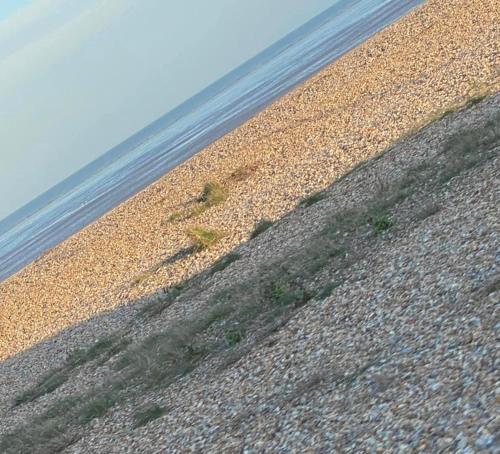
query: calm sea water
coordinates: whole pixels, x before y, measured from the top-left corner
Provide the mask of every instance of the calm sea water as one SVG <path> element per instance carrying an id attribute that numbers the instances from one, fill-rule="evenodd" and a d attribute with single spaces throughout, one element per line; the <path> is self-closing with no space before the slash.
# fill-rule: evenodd
<path id="1" fill-rule="evenodd" d="M 65 181 L 63 189 L 32 203 L 30 209 L 0 232 L 0 280 L 5 279 L 34 260 L 47 250 L 70 236 L 159 178 L 171 169 L 246 120 L 280 96 L 325 66 L 422 2 L 424 0 L 339 0 L 327 11 L 181 106 L 112 151 L 77 175 Z"/>

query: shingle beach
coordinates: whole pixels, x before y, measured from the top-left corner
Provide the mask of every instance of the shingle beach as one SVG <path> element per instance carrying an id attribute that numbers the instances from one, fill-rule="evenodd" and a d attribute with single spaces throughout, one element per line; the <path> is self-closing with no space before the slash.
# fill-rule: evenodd
<path id="1" fill-rule="evenodd" d="M 105 333 L 128 325 L 137 309 L 127 303 L 145 299 L 206 269 L 218 258 L 246 241 L 258 220 L 277 220 L 291 212 L 304 197 L 329 186 L 358 165 L 403 139 L 368 170 L 362 168 L 328 189 L 327 199 L 312 207 L 306 218 L 300 208 L 263 236 L 240 247 L 249 270 L 306 241 L 322 225 L 327 214 L 363 201 L 380 181 L 391 180 L 400 168 L 422 160 L 433 161 L 447 136 L 467 125 L 481 125 L 500 111 L 498 92 L 500 87 L 500 0 L 430 0 L 323 70 L 259 114 L 0 285 L 0 395 L 0 436 L 64 395 L 102 381 L 106 371 L 83 370 L 77 378 L 25 408 L 10 410 L 12 399 L 54 365 L 61 363 L 72 348 L 91 343 Z M 67 452 L 379 452 L 492 452 L 500 422 L 493 409 L 499 400 L 495 395 L 494 304 L 500 295 L 493 289 L 498 276 L 499 164 L 497 155 L 434 190 L 435 213 L 415 226 L 409 221 L 412 204 L 397 210 L 403 227 L 387 234 L 373 250 L 363 250 L 340 286 L 325 300 L 313 300 L 267 341 L 218 375 L 207 364 L 161 393 L 148 396 L 169 409 L 166 416 L 142 428 L 130 430 L 130 412 L 142 402 L 133 401 L 96 421 Z M 228 199 L 190 219 L 177 221 L 168 217 L 193 205 L 206 182 L 218 181 L 227 189 Z M 217 229 L 225 235 L 214 247 L 192 254 L 178 254 L 191 245 L 187 230 L 194 225 Z M 140 337 L 203 306 L 206 296 L 201 295 L 188 304 L 176 303 L 134 337 Z M 487 100 L 424 129 L 416 138 L 404 139 L 446 111 L 485 94 Z M 206 292 L 245 272 L 237 263 L 207 283 Z"/>

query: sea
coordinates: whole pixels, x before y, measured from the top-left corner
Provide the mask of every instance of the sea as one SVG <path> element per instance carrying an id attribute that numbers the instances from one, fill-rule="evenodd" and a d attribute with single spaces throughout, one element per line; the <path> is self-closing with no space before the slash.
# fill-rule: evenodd
<path id="1" fill-rule="evenodd" d="M 0 283 L 39 257 L 46 251 L 68 238 L 138 192 L 205 147 L 243 123 L 278 98 L 371 36 L 421 4 L 424 0 L 337 0 L 330 8 L 162 117 L 0 222 Z"/>

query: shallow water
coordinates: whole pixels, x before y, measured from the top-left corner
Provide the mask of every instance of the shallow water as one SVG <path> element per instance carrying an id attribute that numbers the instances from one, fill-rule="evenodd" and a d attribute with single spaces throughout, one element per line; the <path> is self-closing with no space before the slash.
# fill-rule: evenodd
<path id="1" fill-rule="evenodd" d="M 0 235 L 0 280 L 5 279 L 37 258 L 44 252 L 78 231 L 159 178 L 171 169 L 243 122 L 298 84 L 419 4 L 424 0 L 340 0 L 330 9 L 232 73 L 163 118 L 153 127 L 147 128 L 95 165 L 91 165 L 85 175 L 68 179 L 63 193 L 48 202 L 45 198 L 25 217 Z"/>

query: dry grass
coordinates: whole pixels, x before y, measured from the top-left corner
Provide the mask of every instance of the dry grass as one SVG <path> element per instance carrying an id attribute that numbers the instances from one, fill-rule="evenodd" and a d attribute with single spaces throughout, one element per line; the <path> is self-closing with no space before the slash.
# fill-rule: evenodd
<path id="1" fill-rule="evenodd" d="M 300 201 L 299 206 L 306 207 L 306 208 L 311 206 L 319 202 L 324 199 L 327 195 L 323 192 L 321 191 L 312 194 L 306 197 Z"/>
<path id="2" fill-rule="evenodd" d="M 150 302 L 143 307 L 140 312 L 140 316 L 145 317 L 153 317 L 159 315 L 175 301 L 182 293 L 186 285 L 184 284 L 180 284 L 169 288 L 168 292 L 163 296 Z"/>
<path id="3" fill-rule="evenodd" d="M 208 207 L 216 206 L 222 203 L 227 199 L 228 195 L 228 191 L 222 185 L 217 182 L 208 182 L 204 185 L 200 201 Z"/>
<path id="4" fill-rule="evenodd" d="M 250 236 L 251 240 L 255 238 L 270 228 L 274 224 L 273 221 L 267 219 L 263 219 L 256 224 L 253 231 Z"/>
<path id="5" fill-rule="evenodd" d="M 52 392 L 68 381 L 75 369 L 88 363 L 95 360 L 99 366 L 120 352 L 128 346 L 129 340 L 125 338 L 113 335 L 102 339 L 97 342 L 91 347 L 83 349 L 78 349 L 72 352 L 64 364 L 48 372 L 34 387 L 30 388 L 16 397 L 14 402 L 14 406 L 18 406 L 35 400 L 44 395 Z"/>
<path id="6" fill-rule="evenodd" d="M 142 272 L 133 278 L 131 284 L 134 286 L 140 285 L 142 283 L 146 281 L 154 274 L 154 270 L 149 270 Z"/>
<path id="7" fill-rule="evenodd" d="M 206 182 L 200 195 L 197 200 L 196 205 L 186 209 L 181 210 L 171 213 L 167 219 L 170 222 L 177 222 L 187 220 L 199 216 L 212 207 L 222 204 L 228 198 L 228 190 L 216 181 Z"/>
<path id="8" fill-rule="evenodd" d="M 429 201 L 420 206 L 418 210 L 414 215 L 414 219 L 417 221 L 421 221 L 430 217 L 436 214 L 442 209 L 440 205 L 435 202 Z"/>
<path id="9" fill-rule="evenodd" d="M 255 163 L 243 166 L 242 166 L 238 168 L 233 172 L 229 175 L 228 180 L 236 182 L 240 182 L 245 180 L 251 177 L 254 172 L 258 169 L 259 165 L 259 163 Z"/>
<path id="10" fill-rule="evenodd" d="M 156 404 L 149 404 L 136 411 L 134 416 L 135 422 L 134 426 L 135 428 L 144 426 L 166 414 L 167 409 Z"/>
<path id="11" fill-rule="evenodd" d="M 242 257 L 239 253 L 233 251 L 222 257 L 213 264 L 209 271 L 209 274 L 212 275 L 219 272 L 223 271 L 233 263 L 237 261 Z"/>
<path id="12" fill-rule="evenodd" d="M 204 205 L 197 205 L 193 207 L 186 209 L 177 211 L 170 214 L 167 218 L 168 222 L 175 222 L 184 221 L 198 216 L 205 212 L 208 208 L 208 206 Z"/>

